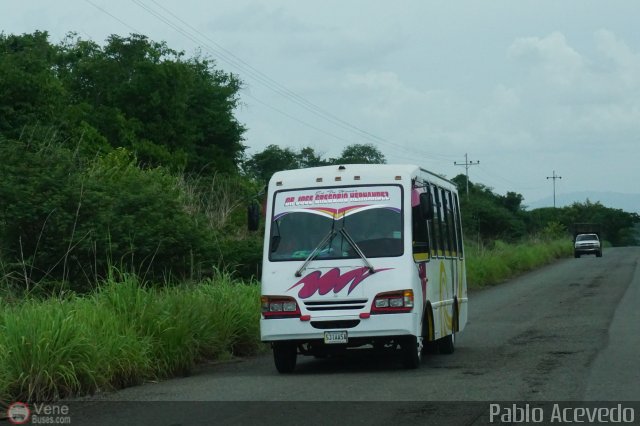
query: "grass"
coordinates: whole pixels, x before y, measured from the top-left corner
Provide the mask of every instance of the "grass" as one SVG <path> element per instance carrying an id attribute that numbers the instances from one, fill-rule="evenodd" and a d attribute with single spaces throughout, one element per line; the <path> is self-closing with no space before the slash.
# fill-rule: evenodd
<path id="1" fill-rule="evenodd" d="M 569 257 L 573 255 L 573 249 L 571 241 L 566 239 L 546 240 L 534 238 L 517 244 L 508 244 L 501 241 L 496 241 L 489 247 L 468 246 L 466 252 L 467 281 L 469 288 L 479 288 L 497 284 L 522 273 L 529 271 L 563 257 Z"/>
<path id="2" fill-rule="evenodd" d="M 10 297 L 0 300 L 0 400 L 49 401 L 70 396 L 91 394 L 97 391 L 116 389 L 172 376 L 188 374 L 195 365 L 205 360 L 217 360 L 258 353 L 263 347 L 259 334 L 259 285 L 236 280 L 230 275 L 219 272 L 215 278 L 191 285 L 148 287 L 133 275 L 117 275 L 107 280 L 92 294 L 80 296 L 69 293 L 46 299 L 31 297 L 20 301 Z M 493 285 L 558 258 L 572 255 L 571 242 L 564 240 L 550 241 L 533 239 L 523 243 L 512 245 L 497 241 L 490 247 L 466 247 L 468 285 L 472 288 Z"/>
<path id="3" fill-rule="evenodd" d="M 0 308 L 0 400 L 48 401 L 70 396 L 91 394 L 97 391 L 115 389 L 165 377 L 188 374 L 194 365 L 206 359 L 221 359 L 255 353 L 261 349 L 259 334 L 259 285 L 235 281 L 229 275 L 219 274 L 216 278 L 198 284 L 156 289 L 144 287 L 134 276 L 104 283 L 98 291 L 88 296 L 66 296 L 42 300 L 31 299 Z"/>

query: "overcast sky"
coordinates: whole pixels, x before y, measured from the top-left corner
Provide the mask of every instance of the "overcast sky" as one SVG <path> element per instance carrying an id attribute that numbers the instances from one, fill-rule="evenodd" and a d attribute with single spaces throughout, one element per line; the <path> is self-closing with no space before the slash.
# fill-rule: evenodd
<path id="1" fill-rule="evenodd" d="M 500 195 L 512 190 L 524 195 L 526 204 L 552 195 L 552 172 L 563 178 L 555 181 L 557 194 L 581 191 L 609 191 L 638 193 L 640 141 L 640 1 L 549 0 L 525 1 L 326 0 L 322 1 L 246 0 L 95 0 L 19 1 L 0 0 L 0 31 L 13 35 L 46 29 L 52 42 L 57 43 L 72 30 L 81 37 L 101 43 L 111 34 L 141 33 L 192 56 L 199 49 L 216 60 L 219 69 L 237 74 L 245 82 L 237 117 L 248 129 L 245 142 L 251 155 L 272 144 L 298 149 L 309 145 L 326 157 L 338 157 L 346 144 L 373 143 L 383 152 L 389 163 L 415 163 L 448 177 L 463 173 L 465 156 L 481 164 L 469 167 L 470 180 L 490 186 Z"/>

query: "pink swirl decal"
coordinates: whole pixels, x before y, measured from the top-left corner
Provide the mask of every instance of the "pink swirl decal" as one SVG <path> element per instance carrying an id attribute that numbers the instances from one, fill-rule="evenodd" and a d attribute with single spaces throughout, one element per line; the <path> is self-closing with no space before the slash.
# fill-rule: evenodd
<path id="1" fill-rule="evenodd" d="M 338 293 L 351 283 L 347 293 L 350 294 L 358 285 L 372 274 L 367 267 L 362 267 L 340 274 L 340 268 L 334 268 L 330 270 L 323 275 L 320 271 L 314 271 L 305 276 L 287 290 L 291 290 L 298 286 L 302 286 L 298 293 L 298 297 L 305 299 L 310 297 L 317 292 L 322 296 L 333 290 L 334 293 Z M 392 268 L 375 269 L 376 273 L 387 270 Z"/>

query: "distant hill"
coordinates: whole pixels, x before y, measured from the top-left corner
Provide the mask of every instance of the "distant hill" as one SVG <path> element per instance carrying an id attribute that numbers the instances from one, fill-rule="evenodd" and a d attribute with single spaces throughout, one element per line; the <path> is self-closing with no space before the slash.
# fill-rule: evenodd
<path id="1" fill-rule="evenodd" d="M 594 203 L 599 202 L 606 207 L 618 209 L 628 212 L 634 212 L 640 214 L 640 194 L 630 194 L 611 192 L 593 192 L 585 191 L 563 194 L 556 194 L 556 207 L 562 207 L 567 206 L 577 202 L 584 203 L 587 199 Z M 546 198 L 531 202 L 524 201 L 527 210 L 545 207 L 553 207 L 553 197 L 551 196 Z"/>

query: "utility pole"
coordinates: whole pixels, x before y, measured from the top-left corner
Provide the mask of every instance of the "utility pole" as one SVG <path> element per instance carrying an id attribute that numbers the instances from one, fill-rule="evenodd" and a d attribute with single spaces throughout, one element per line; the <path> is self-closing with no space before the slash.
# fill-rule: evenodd
<path id="1" fill-rule="evenodd" d="M 470 166 L 479 164 L 479 161 L 474 162 L 468 160 L 468 156 L 466 152 L 465 155 L 465 162 L 463 163 L 454 162 L 454 165 L 457 165 L 464 166 L 466 170 L 466 194 L 468 200 L 469 194 L 469 179 L 468 170 Z"/>
<path id="2" fill-rule="evenodd" d="M 562 177 L 557 175 L 556 174 L 554 169 L 552 176 L 550 177 L 546 177 L 547 181 L 548 179 L 552 179 L 553 181 L 553 198 L 554 208 L 556 208 L 556 180 L 558 179 L 562 179 Z"/>

